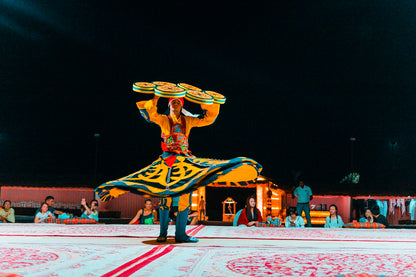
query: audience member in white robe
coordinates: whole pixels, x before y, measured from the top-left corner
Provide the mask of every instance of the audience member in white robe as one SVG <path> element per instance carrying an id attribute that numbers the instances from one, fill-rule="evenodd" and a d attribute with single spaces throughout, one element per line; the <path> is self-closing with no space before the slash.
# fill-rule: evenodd
<path id="1" fill-rule="evenodd" d="M 292 207 L 288 209 L 288 214 L 290 215 L 286 217 L 285 222 L 285 227 L 290 227 L 294 228 L 299 227 L 305 227 L 305 223 L 304 219 L 300 216 L 298 216 L 296 210 Z"/>

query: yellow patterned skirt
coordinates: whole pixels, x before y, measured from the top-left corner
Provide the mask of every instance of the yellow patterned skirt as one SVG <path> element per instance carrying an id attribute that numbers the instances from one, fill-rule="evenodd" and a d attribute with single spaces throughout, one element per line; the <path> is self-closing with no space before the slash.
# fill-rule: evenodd
<path id="1" fill-rule="evenodd" d="M 175 155 L 172 162 L 172 156 L 164 157 L 160 157 L 150 165 L 137 172 L 117 180 L 107 182 L 94 189 L 102 201 L 107 201 L 117 197 L 123 193 L 130 192 L 138 194 L 145 194 L 158 197 L 170 197 L 177 196 L 194 191 L 199 187 L 207 185 L 214 182 L 230 182 L 253 181 L 258 177 L 262 169 L 262 165 L 251 159 L 243 157 L 239 157 L 228 160 L 219 160 Z"/>

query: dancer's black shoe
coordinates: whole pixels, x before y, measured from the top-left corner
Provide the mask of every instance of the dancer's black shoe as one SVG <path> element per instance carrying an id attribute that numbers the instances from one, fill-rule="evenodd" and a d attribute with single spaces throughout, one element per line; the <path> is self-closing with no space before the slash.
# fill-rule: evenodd
<path id="1" fill-rule="evenodd" d="M 165 237 L 159 236 L 156 241 L 159 242 L 166 242 L 167 238 Z"/>

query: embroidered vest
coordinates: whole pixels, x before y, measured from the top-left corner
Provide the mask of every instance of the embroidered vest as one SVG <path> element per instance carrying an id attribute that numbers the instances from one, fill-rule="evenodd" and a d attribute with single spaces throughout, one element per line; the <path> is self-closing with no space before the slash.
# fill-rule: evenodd
<path id="1" fill-rule="evenodd" d="M 188 149 L 188 138 L 186 135 L 186 121 L 182 118 L 181 122 L 184 124 L 176 123 L 174 124 L 170 116 L 169 115 L 170 128 L 171 126 L 170 134 L 167 136 L 162 133 L 161 135 L 162 141 L 162 150 L 166 152 L 170 152 L 187 156 L 191 156 L 191 152 Z"/>

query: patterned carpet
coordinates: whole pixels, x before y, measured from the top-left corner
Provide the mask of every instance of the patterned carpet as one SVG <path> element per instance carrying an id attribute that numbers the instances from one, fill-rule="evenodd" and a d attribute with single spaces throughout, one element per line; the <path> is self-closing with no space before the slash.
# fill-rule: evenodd
<path id="1" fill-rule="evenodd" d="M 333 275 L 376 276 L 416 276 L 416 230 L 408 229 L 367 229 L 345 229 L 333 230 L 318 228 L 295 229 L 273 228 L 253 228 L 218 226 L 188 226 L 188 234 L 197 236 L 201 242 L 194 244 L 174 244 L 174 226 L 170 226 L 168 243 L 159 244 L 154 241 L 158 233 L 158 226 L 98 225 L 19 224 L 0 224 L 1 249 L 0 273 L 13 273 L 23 276 L 204 276 L 329 276 Z"/>

